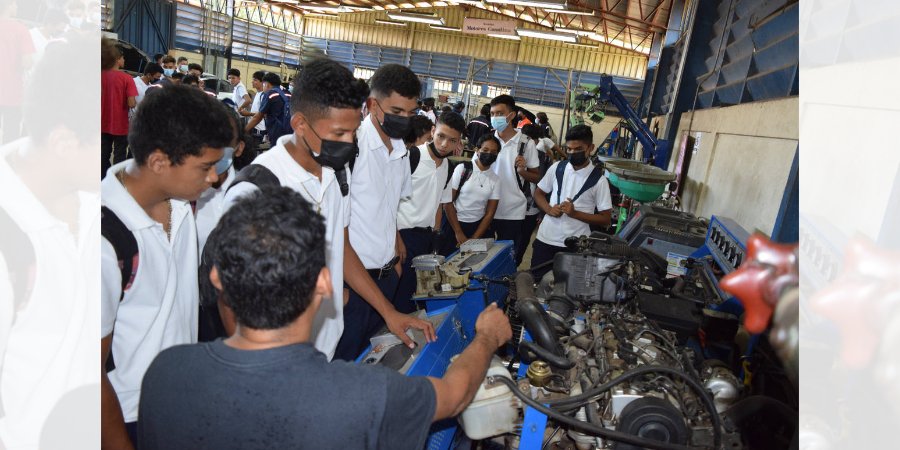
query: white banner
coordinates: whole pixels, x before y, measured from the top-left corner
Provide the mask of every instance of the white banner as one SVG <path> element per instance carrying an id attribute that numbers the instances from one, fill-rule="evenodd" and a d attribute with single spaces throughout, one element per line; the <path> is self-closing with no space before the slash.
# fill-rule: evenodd
<path id="1" fill-rule="evenodd" d="M 512 20 L 498 20 L 474 18 L 465 18 L 462 29 L 463 33 L 485 35 L 491 34 L 508 35 L 516 35 L 516 21 Z"/>

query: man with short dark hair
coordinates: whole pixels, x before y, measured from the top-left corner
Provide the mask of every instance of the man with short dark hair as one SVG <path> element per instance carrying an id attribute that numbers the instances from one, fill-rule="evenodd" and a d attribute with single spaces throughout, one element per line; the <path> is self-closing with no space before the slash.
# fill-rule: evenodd
<path id="1" fill-rule="evenodd" d="M 177 60 L 177 65 L 178 71 L 184 74 L 188 74 L 189 66 L 188 60 L 185 56 L 180 56 Z"/>
<path id="2" fill-rule="evenodd" d="M 345 330 L 335 354 L 336 359 L 354 360 L 368 345 L 370 339 L 385 322 L 390 330 L 407 344 L 411 342 L 400 325 L 402 316 L 389 303 L 395 292 L 406 253 L 397 225 L 397 215 L 400 199 L 411 194 L 410 164 L 406 158 L 408 152 L 402 139 L 409 133 L 411 117 L 415 115 L 421 84 L 417 76 L 407 67 L 396 64 L 387 64 L 376 70 L 370 80 L 371 91 L 366 103 L 369 113 L 358 130 L 359 152 L 353 169 L 350 187 L 351 211 L 349 238 L 365 269 L 378 286 L 380 292 L 361 292 L 351 285 L 350 295 L 344 311 Z"/>
<path id="3" fill-rule="evenodd" d="M 406 259 L 402 266 L 400 278 L 393 302 L 396 308 L 402 312 L 411 312 L 415 310 L 415 304 L 410 299 L 416 288 L 416 276 L 411 264 L 414 257 L 440 251 L 439 239 L 443 218 L 440 205 L 451 201 L 450 175 L 449 162 L 445 159 L 452 155 L 460 146 L 465 123 L 459 115 L 452 113 L 446 113 L 439 116 L 429 142 L 410 150 L 412 195 L 400 201 L 397 220 L 400 236 L 406 249 Z"/>
<path id="4" fill-rule="evenodd" d="M 227 73 L 227 80 L 233 88 L 232 102 L 234 102 L 236 111 L 240 111 L 240 109 L 245 108 L 251 104 L 252 100 L 248 93 L 246 88 L 241 81 L 241 72 L 235 68 L 230 68 Z"/>
<path id="5" fill-rule="evenodd" d="M 104 38 L 101 42 L 101 168 L 101 178 L 105 176 L 111 164 L 116 164 L 125 160 L 127 155 L 129 124 L 129 110 L 137 105 L 137 89 L 134 82 L 130 76 L 119 69 L 121 63 L 124 59 L 114 40 Z M 4 135 L 8 129 L 4 128 Z"/>
<path id="6" fill-rule="evenodd" d="M 591 163 L 590 156 L 594 149 L 592 128 L 582 124 L 570 128 L 566 135 L 566 151 L 569 159 L 553 163 L 539 183 L 534 195 L 535 203 L 546 215 L 540 225 L 533 247 L 531 268 L 552 261 L 555 254 L 566 250 L 564 240 L 570 236 L 590 235 L 590 225 L 609 226 L 611 219 L 611 200 L 608 183 L 601 169 Z M 548 266 L 533 272 L 538 279 L 552 268 Z"/>
<path id="7" fill-rule="evenodd" d="M 466 128 L 465 135 L 470 147 L 474 148 L 483 135 L 492 133 L 492 128 L 490 124 L 490 104 L 484 104 L 480 110 L 480 114 L 469 122 Z"/>
<path id="8" fill-rule="evenodd" d="M 327 252 L 326 263 L 331 273 L 333 295 L 324 303 L 314 323 L 311 338 L 317 349 L 331 359 L 344 329 L 344 284 L 365 295 L 397 324 L 391 329 L 403 334 L 410 327 L 423 329 L 430 340 L 435 333 L 428 323 L 397 313 L 366 272 L 349 240 L 350 198 L 342 191 L 349 160 L 356 152 L 354 133 L 360 123 L 360 110 L 369 92 L 366 82 L 354 78 L 351 71 L 337 62 L 325 59 L 318 59 L 305 64 L 304 69 L 294 80 L 296 96 L 291 99 L 291 133 L 276 140 L 271 149 L 258 157 L 244 170 L 256 170 L 271 173 L 281 186 L 289 187 L 303 196 L 325 220 Z M 226 207 L 240 197 L 258 189 L 256 181 L 235 183 L 225 195 Z"/>
<path id="9" fill-rule="evenodd" d="M 196 63 L 191 63 L 188 65 L 188 69 L 187 74 L 196 76 L 199 79 L 203 74 L 204 70 L 202 66 L 200 64 Z"/>
<path id="10" fill-rule="evenodd" d="M 330 271 L 326 266 L 326 226 L 315 206 L 294 190 L 283 187 L 266 188 L 237 202 L 222 218 L 211 239 L 213 269 L 208 277 L 237 321 L 235 332 L 229 339 L 168 349 L 158 356 L 144 378 L 139 424 L 140 448 L 147 450 L 184 448 L 237 449 L 299 448 L 322 449 L 419 449 L 424 447 L 431 423 L 460 414 L 471 401 L 483 381 L 493 353 L 513 336 L 507 317 L 492 303 L 476 319 L 474 340 L 448 368 L 444 377 L 407 377 L 385 367 L 339 362 L 330 362 L 309 343 L 320 306 L 334 295 Z"/>
<path id="11" fill-rule="evenodd" d="M 538 157 L 535 144 L 512 126 L 517 110 L 514 97 L 503 94 L 492 99 L 490 111 L 492 127 L 495 131 L 495 136 L 501 141 L 501 148 L 496 161 L 490 168 L 499 176 L 501 196 L 497 211 L 491 226 L 497 235 L 497 239 L 514 241 L 516 254 L 516 265 L 520 264 L 527 244 L 523 229 L 526 210 L 531 193 L 527 183 L 537 183 L 540 179 Z"/>
<path id="12" fill-rule="evenodd" d="M 163 69 L 163 73 L 166 78 L 170 78 L 177 72 L 176 66 L 176 62 L 175 58 L 169 55 L 167 55 L 162 58 L 162 63 L 161 65 Z"/>
<path id="13" fill-rule="evenodd" d="M 245 127 L 246 132 L 252 130 L 261 122 L 264 122 L 269 143 L 273 145 L 280 137 L 291 133 L 291 128 L 289 122 L 290 118 L 286 116 L 286 108 L 288 108 L 290 103 L 291 94 L 283 91 L 281 87 L 281 79 L 279 75 L 272 72 L 268 72 L 263 76 L 262 87 L 264 94 L 261 99 L 259 111 L 254 115 Z"/>
<path id="14" fill-rule="evenodd" d="M 259 112 L 261 101 L 265 93 L 262 83 L 266 72 L 264 71 L 257 71 L 253 73 L 251 83 L 252 83 L 252 87 L 256 92 L 249 109 L 247 107 L 239 108 L 238 113 L 244 117 L 252 117 Z M 260 121 L 254 128 L 249 131 L 257 141 L 257 145 L 262 142 L 266 130 L 264 121 Z"/>
<path id="15" fill-rule="evenodd" d="M 104 238 L 101 249 L 101 365 L 107 369 L 101 372 L 102 444 L 104 448 L 130 448 L 136 430 L 140 384 L 146 369 L 160 351 L 174 345 L 196 342 L 198 321 L 197 236 L 191 204 L 218 178 L 214 167 L 235 135 L 228 125 L 228 112 L 222 104 L 191 88 L 171 85 L 147 97 L 136 111 L 129 135 L 130 148 L 134 157 L 110 168 L 101 185 Z M 139 244 L 139 253 L 129 254 L 123 240 L 116 240 L 123 234 L 131 235 L 130 240 Z M 139 256 L 140 266 L 134 265 L 129 279 L 123 280 L 134 256 Z"/>
<path id="16" fill-rule="evenodd" d="M 163 70 L 161 66 L 155 63 L 148 63 L 145 69 L 143 75 L 134 77 L 134 83 L 137 90 L 136 104 L 139 104 L 143 99 L 149 87 L 159 81 L 163 75 Z"/>

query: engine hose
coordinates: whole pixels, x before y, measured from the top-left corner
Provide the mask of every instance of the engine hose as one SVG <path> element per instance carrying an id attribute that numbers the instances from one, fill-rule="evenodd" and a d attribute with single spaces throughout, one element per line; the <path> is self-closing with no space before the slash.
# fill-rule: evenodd
<path id="1" fill-rule="evenodd" d="M 564 353 L 559 343 L 559 338 L 550 324 L 548 315 L 535 299 L 534 300 L 533 294 L 529 297 L 517 297 L 517 308 L 518 316 L 533 339 L 535 343 L 557 356 L 563 356 Z M 518 294 L 523 294 L 523 287 L 517 285 Z"/>
<path id="2" fill-rule="evenodd" d="M 745 398 L 734 404 L 726 411 L 723 414 L 739 426 L 748 418 L 756 416 L 763 410 L 769 410 L 775 413 L 784 421 L 793 424 L 796 428 L 797 422 L 797 413 L 784 403 L 770 397 L 756 395 Z"/>
<path id="3" fill-rule="evenodd" d="M 597 411 L 595 408 L 594 402 L 590 402 L 584 405 L 588 421 L 593 424 L 598 426 L 602 426 L 602 423 L 600 419 Z M 590 389 L 592 383 L 583 373 L 580 381 L 583 392 Z"/>
<path id="4" fill-rule="evenodd" d="M 516 274 L 514 278 L 515 292 L 516 298 L 517 300 L 535 297 L 534 285 L 535 281 L 531 273 L 522 271 Z"/>
<path id="5" fill-rule="evenodd" d="M 589 391 L 579 395 L 557 400 L 551 400 L 546 403 L 551 406 L 566 409 L 571 406 L 587 403 L 594 397 L 631 378 L 651 373 L 659 373 L 676 376 L 681 379 L 692 388 L 704 404 L 711 417 L 714 435 L 714 447 L 719 449 L 722 439 L 721 420 L 714 403 L 708 391 L 694 379 L 682 372 L 668 367 L 644 365 L 625 372 L 620 376 Z"/>
<path id="6" fill-rule="evenodd" d="M 541 413 L 580 432 L 645 448 L 660 450 L 695 450 L 699 447 L 692 447 L 676 444 L 672 444 L 644 438 L 594 425 L 590 423 L 581 421 L 568 416 L 545 406 L 520 390 L 516 382 L 504 377 L 491 377 L 487 378 L 493 382 L 499 381 L 503 383 L 521 400 L 526 404 Z"/>
<path id="7" fill-rule="evenodd" d="M 545 361 L 552 366 L 561 369 L 571 369 L 575 363 L 564 356 L 559 356 L 554 354 L 548 350 L 532 342 L 526 341 L 522 341 L 519 346 L 519 355 L 526 355 L 530 352 L 535 354 L 540 359 Z"/>

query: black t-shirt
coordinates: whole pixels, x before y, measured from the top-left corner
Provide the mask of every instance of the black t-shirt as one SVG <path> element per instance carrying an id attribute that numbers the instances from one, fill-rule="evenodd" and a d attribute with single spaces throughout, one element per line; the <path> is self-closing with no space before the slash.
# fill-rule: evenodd
<path id="1" fill-rule="evenodd" d="M 430 381 L 423 377 L 407 377 L 383 367 L 362 366 L 342 361 L 328 362 L 324 355 L 308 344 L 297 344 L 265 350 L 249 351 L 232 348 L 219 341 L 173 347 L 162 352 L 150 366 L 143 380 L 139 412 L 138 447 L 143 450 L 162 449 L 401 449 L 423 449 L 436 406 L 435 392 Z"/>

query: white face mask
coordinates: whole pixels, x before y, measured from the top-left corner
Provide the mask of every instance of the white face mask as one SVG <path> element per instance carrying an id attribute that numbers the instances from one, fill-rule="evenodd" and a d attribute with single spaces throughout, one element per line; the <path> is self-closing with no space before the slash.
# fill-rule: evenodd
<path id="1" fill-rule="evenodd" d="M 188 65 L 183 65 L 185 64 L 181 65 L 180 64 L 179 69 L 180 71 L 186 73 L 188 72 Z"/>

